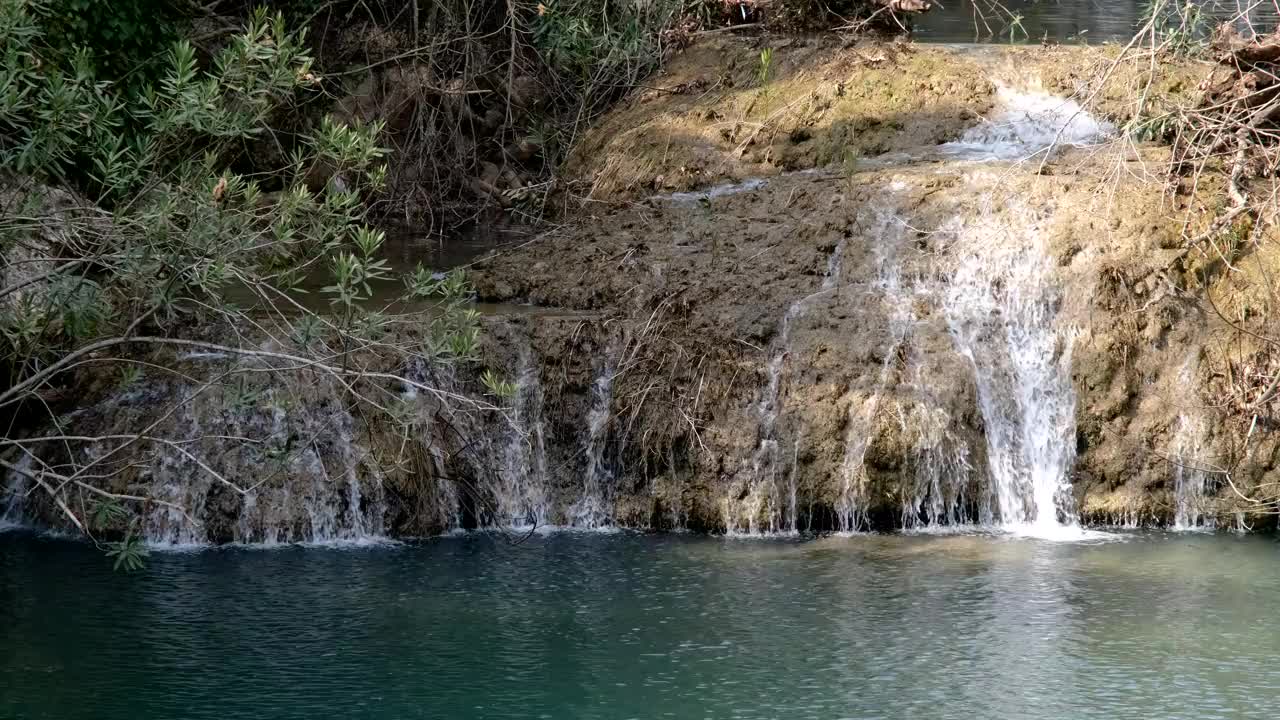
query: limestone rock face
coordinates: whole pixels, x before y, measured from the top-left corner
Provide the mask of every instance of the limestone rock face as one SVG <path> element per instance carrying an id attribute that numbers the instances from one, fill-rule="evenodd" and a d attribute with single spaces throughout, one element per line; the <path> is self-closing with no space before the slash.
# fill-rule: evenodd
<path id="1" fill-rule="evenodd" d="M 483 364 L 386 369 L 409 374 L 460 399 L 484 397 L 480 367 L 500 368 L 516 389 L 500 413 L 400 388 L 414 423 L 394 429 L 370 421 L 341 402 L 341 389 L 300 379 L 264 381 L 248 403 L 224 396 L 195 396 L 162 428 L 209 458 L 207 472 L 174 448 L 132 451 L 121 490 L 163 494 L 193 517 L 157 506 L 148 519 L 151 535 L 165 541 L 329 540 L 428 535 L 460 528 L 619 527 L 739 533 L 876 530 L 974 524 L 1085 523 L 1182 526 L 1266 519 L 1234 492 L 1262 499 L 1279 471 L 1267 414 L 1238 383 L 1276 375 L 1268 344 L 1241 329 L 1260 333 L 1268 279 L 1280 256 L 1268 241 L 1232 273 L 1182 248 L 1180 220 L 1165 203 L 1164 149 L 1119 143 L 1099 148 L 1109 126 L 1035 89 L 1014 89 L 964 60 L 947 64 L 928 49 L 932 87 L 987 116 L 980 130 L 900 135 L 919 119 L 903 117 L 870 159 L 844 163 L 837 155 L 748 176 L 790 146 L 852 146 L 839 135 L 839 103 L 734 146 L 699 134 L 684 145 L 738 170 L 672 182 L 608 180 L 607 157 L 623 126 L 652 129 L 675 117 L 716 126 L 749 96 L 638 96 L 600 125 L 580 149 L 578 170 L 611 199 L 666 192 L 632 204 L 593 204 L 566 227 L 482 261 L 472 269 L 482 301 L 509 304 L 487 319 Z M 71 426 L 105 434 L 138 424 L 146 405 L 172 403 L 196 386 L 154 378 L 130 393 L 96 390 L 63 419 Z M 791 69 L 821 95 L 887 61 L 836 54 L 831 63 Z M 187 368 L 195 384 L 232 360 L 192 360 Z M 258 443 L 219 451 L 225 436 L 254 437 Z M 56 524 L 56 511 L 28 506 L 23 511 Z M 253 489 L 230 493 L 219 475 Z M 754 151 L 773 158 L 745 166 Z"/>

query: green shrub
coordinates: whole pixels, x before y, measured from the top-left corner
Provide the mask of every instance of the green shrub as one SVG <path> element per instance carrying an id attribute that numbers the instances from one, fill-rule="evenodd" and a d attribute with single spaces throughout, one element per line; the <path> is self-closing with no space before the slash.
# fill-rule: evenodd
<path id="1" fill-rule="evenodd" d="M 404 301 L 437 303 L 440 318 L 430 338 L 412 331 L 420 320 L 367 310 L 375 285 L 395 279 L 380 253 L 384 235 L 366 226 L 367 198 L 378 193 L 385 179 L 379 124 L 353 126 L 327 120 L 293 143 L 274 137 L 271 119 L 294 108 L 318 83 L 302 34 L 289 32 L 281 16 L 259 11 L 206 63 L 186 40 L 175 42 L 155 80 L 132 92 L 99 77 L 88 51 L 78 49 L 67 66 L 42 60 L 53 50 L 45 23 L 52 6 L 36 0 L 0 0 L 0 238 L 0 410 L 10 428 L 19 411 L 43 413 L 24 420 L 28 426 L 53 425 L 56 414 L 43 403 L 43 393 L 75 381 L 68 372 L 88 362 L 130 368 L 128 383 L 138 382 L 137 367 L 164 371 L 180 347 L 252 356 L 268 371 L 319 374 L 345 390 L 342 400 L 363 413 L 402 421 L 387 383 L 421 387 L 416 381 L 395 375 L 395 369 L 428 362 L 474 361 L 479 320 L 461 306 L 471 289 L 458 274 L 440 277 L 421 268 L 404 279 Z M 86 496 L 131 505 L 148 499 L 111 493 L 109 477 L 69 469 L 44 459 L 41 442 L 69 448 L 84 439 L 53 436 L 32 444 L 10 435 L 0 439 L 0 463 L 16 473 L 15 454 L 34 459 L 35 470 L 24 471 L 77 526 L 92 536 L 95 525 L 85 515 Z M 265 141 L 282 142 L 280 167 L 235 170 L 249 150 Z M 318 279 L 331 308 L 319 313 L 296 300 Z M 115 549 L 125 568 L 139 563 L 132 530 Z M 274 354 L 264 357 L 254 331 L 269 317 Z M 99 449 L 127 441 L 105 439 Z M 49 198 L 69 195 L 57 208 Z M 126 442 L 164 442 L 153 437 Z"/>
<path id="2" fill-rule="evenodd" d="M 164 64 L 164 58 L 171 44 L 178 39 L 189 17 L 189 8 L 185 3 L 149 0 L 48 0 L 41 9 L 44 18 L 45 40 L 58 55 L 69 58 L 79 49 L 84 49 L 98 78 L 127 82 L 132 86 L 149 80 Z"/>

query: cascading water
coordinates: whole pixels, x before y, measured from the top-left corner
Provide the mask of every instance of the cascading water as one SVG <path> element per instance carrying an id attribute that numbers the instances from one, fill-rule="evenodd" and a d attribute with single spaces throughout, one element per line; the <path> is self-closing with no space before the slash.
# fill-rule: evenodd
<path id="1" fill-rule="evenodd" d="M 531 347 L 526 346 L 521 352 L 508 439 L 502 453 L 502 466 L 498 474 L 498 482 L 493 491 L 496 505 L 496 521 L 498 525 L 515 529 L 527 529 L 546 525 L 550 513 L 547 483 L 547 468 L 543 411 L 543 393 Z"/>
<path id="2" fill-rule="evenodd" d="M 1214 516 L 1206 512 L 1207 496 L 1210 489 L 1209 426 L 1199 409 L 1192 406 L 1184 406 L 1178 416 L 1176 428 L 1167 453 L 1171 464 L 1174 484 L 1174 510 L 1173 529 L 1179 531 L 1215 528 Z M 1175 392 L 1180 400 L 1186 388 L 1197 387 L 1198 353 L 1193 353 L 1184 363 L 1177 376 Z"/>
<path id="3" fill-rule="evenodd" d="M 1173 467 L 1175 494 L 1175 512 L 1173 529 L 1181 531 L 1214 528 L 1214 516 L 1204 513 L 1208 486 L 1208 475 L 1206 471 L 1207 429 L 1204 419 L 1184 411 L 1178 418 L 1178 427 L 1170 454 Z"/>
<path id="4" fill-rule="evenodd" d="M 24 521 L 24 508 L 26 495 L 29 490 L 30 482 L 25 473 L 31 472 L 32 464 L 31 455 L 23 454 L 14 465 L 18 470 L 7 472 L 7 481 L 3 492 L 0 496 L 0 530 L 21 526 Z"/>
<path id="5" fill-rule="evenodd" d="M 969 461 L 969 445 L 952 433 L 953 418 L 944 410 L 935 394 L 921 354 L 917 350 L 909 356 L 909 383 L 915 404 L 907 410 L 900 410 L 904 432 L 912 425 L 916 431 L 914 455 L 913 491 L 903 496 L 901 525 L 908 530 L 962 525 L 972 520 L 965 516 L 966 502 L 965 493 L 971 479 L 972 468 Z"/>
<path id="6" fill-rule="evenodd" d="M 986 160 L 1019 160 L 1040 156 L 1052 147 L 1089 145 L 1114 132 L 1114 127 L 1093 117 L 1074 101 L 1035 90 L 1018 89 L 1001 84 L 996 91 L 1000 110 L 965 133 L 961 139 L 941 146 L 943 153 L 965 159 Z"/>
<path id="7" fill-rule="evenodd" d="M 752 456 L 748 490 L 742 498 L 731 497 L 724 500 L 722 510 L 726 531 L 730 534 L 747 534 L 795 532 L 798 513 L 794 455 L 798 454 L 799 436 L 803 433 L 797 433 L 785 497 L 778 483 L 779 455 L 777 428 L 780 412 L 781 377 L 785 360 L 791 349 L 791 331 L 794 321 L 803 315 L 814 300 L 835 290 L 839 281 L 847 237 L 835 246 L 828 258 L 824 278 L 819 290 L 792 303 L 784 314 L 772 344 L 770 359 L 766 367 L 766 383 L 756 407 L 758 445 Z M 766 526 L 759 525 L 759 519 L 767 514 L 768 520 Z"/>
<path id="8" fill-rule="evenodd" d="M 783 364 L 790 349 L 790 330 L 793 321 L 802 314 L 809 298 L 804 298 L 793 303 L 784 315 L 774 342 L 774 348 L 766 368 L 766 385 L 756 406 L 758 444 L 751 461 L 750 488 L 745 497 L 739 500 L 726 499 L 723 511 L 726 529 L 729 534 L 741 534 L 756 535 L 763 531 L 779 532 L 783 509 L 776 478 L 779 461 L 776 428 L 780 410 L 779 405 Z M 838 247 L 831 257 L 837 268 L 842 248 Z M 759 519 L 766 512 L 768 516 L 767 527 L 759 527 Z"/>
<path id="9" fill-rule="evenodd" d="M 611 347 L 607 352 L 599 374 L 593 384 L 592 403 L 587 416 L 587 425 L 584 441 L 584 451 L 586 458 L 582 495 L 568 511 L 570 523 L 574 528 L 589 529 L 600 529 L 612 523 L 612 514 L 609 505 L 608 489 L 612 476 L 604 457 L 608 442 L 614 381 L 617 373 L 617 350 Z"/>
<path id="10" fill-rule="evenodd" d="M 945 314 L 957 352 L 969 360 L 974 371 L 985 432 L 990 480 L 1001 523 L 1009 529 L 1040 536 L 1061 536 L 1064 528 L 1077 527 L 1067 477 L 1074 460 L 1075 396 L 1070 376 L 1072 332 L 1058 322 L 1061 297 L 1033 213 L 1023 207 L 1006 215 L 1024 219 L 1017 223 L 1001 222 L 989 206 L 990 198 L 977 219 L 954 227 L 956 266 L 944 298 Z"/>
<path id="11" fill-rule="evenodd" d="M 386 508 L 381 472 L 357 437 L 355 419 L 344 409 L 324 404 L 297 405 L 296 388 L 268 387 L 259 393 L 251 388 L 227 389 L 225 393 L 202 392 L 183 381 L 141 381 L 137 386 L 61 418 L 63 427 L 97 428 L 109 435 L 116 427 L 138 427 L 155 420 L 157 409 L 176 404 L 153 433 L 167 441 L 118 445 L 109 442 L 81 443 L 73 461 L 78 468 L 93 464 L 98 471 L 130 485 L 114 488 L 156 500 L 139 507 L 142 539 L 160 548 L 230 541 L 241 543 L 314 542 L 365 542 L 383 537 Z M 213 356 L 186 359 L 198 362 L 239 362 Z"/>
<path id="12" fill-rule="evenodd" d="M 882 394 L 887 385 L 900 349 L 906 341 L 916 319 L 912 306 L 912 294 L 901 278 L 898 255 L 905 233 L 905 225 L 896 212 L 896 206 L 891 203 L 877 210 L 875 222 L 868 236 L 875 244 L 873 249 L 877 271 L 871 292 L 879 296 L 887 317 L 889 339 L 875 384 L 865 396 L 854 395 L 849 405 L 842 462 L 840 468 L 840 485 L 835 504 L 838 531 L 844 533 L 854 532 L 866 526 L 866 493 L 865 456 L 870 445 Z"/>
<path id="13" fill-rule="evenodd" d="M 925 262 L 908 241 L 906 205 L 884 195 L 865 201 L 875 211 L 857 237 L 871 243 L 876 277 L 855 282 L 859 309 L 873 307 L 875 366 L 861 373 L 836 412 L 847 417 L 837 448 L 822 458 L 834 476 L 818 498 L 804 498 L 798 484 L 796 460 L 809 429 L 785 415 L 783 396 L 789 354 L 810 323 L 799 323 L 819 296 L 836 290 L 849 240 L 842 240 L 832 249 L 820 289 L 786 308 L 768 351 L 763 387 L 749 410 L 756 427 L 721 509 L 729 533 L 796 532 L 800 502 L 833 503 L 837 529 L 852 533 L 869 525 L 868 450 L 879 437 L 901 440 L 904 482 L 892 506 L 908 529 L 996 521 L 1021 531 L 1055 535 L 1075 521 L 1067 480 L 1074 457 L 1074 394 L 1070 379 L 1071 331 L 1060 318 L 1061 297 L 1033 213 L 1025 208 L 997 214 L 987 207 L 976 219 L 954 222 L 952 242 L 944 248 L 920 235 L 911 237 L 946 265 L 937 276 L 918 270 Z M 538 366 L 531 347 L 522 350 L 508 428 L 497 430 L 481 421 L 458 420 L 461 434 L 474 439 L 472 465 L 451 473 L 463 462 L 435 441 L 428 412 L 420 421 L 424 450 L 437 476 L 472 475 L 481 500 L 465 497 L 451 479 L 423 485 L 419 496 L 447 530 L 474 520 L 479 526 L 530 527 L 563 517 L 573 528 L 601 528 L 615 523 L 612 459 L 611 414 L 620 353 L 611 347 L 597 366 L 583 427 L 565 441 L 585 459 L 581 489 L 568 508 L 560 497 L 552 507 Z M 266 445 L 286 447 L 294 438 L 323 438 L 291 449 L 280 473 L 288 479 L 258 488 L 244 497 L 233 526 L 237 542 L 331 541 L 380 536 L 386 507 L 379 478 L 349 414 L 299 421 L 292 410 L 228 412 L 232 424 L 249 426 L 269 420 Z M 1003 88 L 999 95 L 1006 109 L 943 150 L 970 160 L 1027 157 L 1051 144 L 1085 144 L 1106 130 L 1066 100 Z M 203 517 L 215 500 L 215 483 L 179 453 L 163 451 L 145 479 L 154 495 Z M 987 452 L 969 422 L 969 385 L 957 394 L 967 405 L 957 410 L 929 385 L 951 378 L 937 370 L 958 365 L 952 346 L 972 369 Z M 166 543 L 204 542 L 204 531 L 179 511 L 158 507 L 147 516 L 148 539 Z M 1183 499 L 1203 490 L 1204 479 L 1179 474 L 1179 525 L 1199 523 Z M 207 410 L 183 417 L 182 437 L 218 433 Z M 697 194 L 710 198 L 759 187 L 746 182 Z M 989 496 L 980 496 L 974 476 L 986 467 Z M 902 433 L 878 435 L 896 411 Z M 425 405 L 430 400 L 407 387 L 402 400 Z M 465 394 L 448 379 L 432 377 L 429 384 Z M 11 499 L 0 518 L 7 519 L 22 507 Z M 668 198 L 678 203 L 694 199 L 678 194 Z M 669 507 L 678 525 L 682 509 Z M 932 360 L 920 347 L 927 340 Z"/>

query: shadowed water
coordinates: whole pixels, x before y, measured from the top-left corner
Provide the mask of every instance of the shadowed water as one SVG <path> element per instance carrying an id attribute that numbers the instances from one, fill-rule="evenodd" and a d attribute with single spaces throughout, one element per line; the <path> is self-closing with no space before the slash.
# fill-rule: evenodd
<path id="1" fill-rule="evenodd" d="M 1244 35 L 1265 34 L 1275 29 L 1280 10 L 1271 0 L 1165 0 L 1161 3 L 1150 0 L 945 0 L 939 3 L 935 0 L 933 9 L 914 19 L 914 37 L 920 41 L 961 43 L 979 41 L 1030 43 L 1080 43 L 1127 42 L 1146 22 L 1153 4 L 1162 7 L 1166 26 L 1179 28 L 1184 6 L 1195 6 L 1201 19 L 1190 26 L 1202 33 L 1222 22 L 1229 21 Z"/>
<path id="2" fill-rule="evenodd" d="M 923 718 L 1264 718 L 1280 691 L 1280 636 L 1269 630 L 1280 579 L 1280 550 L 1271 539 L 1205 535 L 1131 535 L 1103 543 L 1058 543 L 976 536 L 930 537 L 860 536 L 804 542 L 564 533 L 512 546 L 489 534 L 412 545 L 350 549 L 227 550 L 153 555 L 144 574 L 113 574 L 103 556 L 82 545 L 0 534 L 0 718 L 217 718 Z"/>

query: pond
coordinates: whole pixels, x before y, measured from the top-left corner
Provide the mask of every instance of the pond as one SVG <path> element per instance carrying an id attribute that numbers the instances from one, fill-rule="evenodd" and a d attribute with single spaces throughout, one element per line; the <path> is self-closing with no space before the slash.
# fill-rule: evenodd
<path id="1" fill-rule="evenodd" d="M 1280 549 L 1271 538 L 1203 534 L 1119 533 L 1093 542 L 1059 543 L 985 535 L 831 537 L 807 540 L 743 540 L 675 535 L 559 533 L 514 544 L 498 534 L 473 534 L 403 545 L 342 548 L 233 549 L 153 553 L 144 572 L 115 574 L 104 557 L 87 545 L 10 533 L 0 536 L 0 715 L 6 719 L 465 718 L 831 718 L 999 719 L 1271 717 L 1280 689 L 1280 635 L 1271 630 L 1280 578 Z"/>
<path id="2" fill-rule="evenodd" d="M 984 41 L 1034 43 L 1099 43 L 1111 41 L 1127 42 L 1145 22 L 1153 5 L 1169 8 L 1162 17 L 1176 16 L 1188 3 L 1178 0 L 1037 0 L 935 0 L 933 8 L 915 21 L 915 37 L 918 41 L 957 43 Z M 1244 34 L 1271 32 L 1276 26 L 1280 11 L 1275 3 L 1244 0 L 1192 0 L 1203 21 L 1196 25 L 1203 32 L 1224 21 L 1231 21 Z M 1171 26 L 1179 26 L 1180 22 L 1170 19 Z"/>

